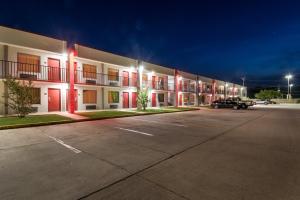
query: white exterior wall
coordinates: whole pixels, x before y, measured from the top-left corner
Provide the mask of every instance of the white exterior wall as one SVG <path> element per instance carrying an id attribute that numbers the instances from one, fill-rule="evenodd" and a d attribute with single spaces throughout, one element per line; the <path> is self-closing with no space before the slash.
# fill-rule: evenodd
<path id="1" fill-rule="evenodd" d="M 0 60 L 3 60 L 4 58 L 4 44 L 3 46 L 0 42 Z"/>
<path id="2" fill-rule="evenodd" d="M 0 81 L 0 115 L 4 115 L 4 96 L 3 98 L 4 90 L 4 84 L 1 78 Z"/>
<path id="3" fill-rule="evenodd" d="M 68 88 L 68 84 L 66 83 L 61 83 L 47 82 L 48 76 L 48 71 L 46 70 L 41 70 L 41 72 L 36 74 L 39 78 L 45 80 L 45 82 L 41 81 L 33 81 L 33 85 L 34 87 L 41 88 L 41 98 L 40 96 L 41 103 L 39 104 L 34 104 L 33 107 L 37 107 L 38 108 L 38 112 L 48 112 L 48 88 L 51 88 L 60 89 L 61 97 L 61 111 L 66 111 L 66 89 Z M 66 70 L 66 60 L 68 59 L 61 54 L 51 52 L 43 50 L 39 50 L 25 47 L 15 46 L 8 45 L 8 61 L 17 62 L 17 57 L 18 53 L 23 53 L 28 54 L 35 55 L 40 57 L 40 64 L 44 66 L 48 66 L 48 58 L 51 58 L 60 60 L 60 67 L 62 70 Z M 0 54 L 3 59 L 3 45 L 1 45 L 1 50 Z M 9 109 L 9 114 L 13 114 L 13 110 Z M 67 74 L 62 72 L 61 75 L 65 75 Z M 62 77 L 62 79 L 66 80 L 66 77 Z M 14 70 L 17 70 L 16 64 Z M 15 76 L 17 73 L 17 71 L 15 71 Z"/>
<path id="4" fill-rule="evenodd" d="M 68 88 L 68 84 L 66 83 L 58 83 L 40 82 L 36 81 L 32 83 L 35 88 L 40 88 L 41 90 L 41 104 L 33 104 L 33 107 L 37 107 L 38 108 L 38 112 L 48 112 L 48 89 L 51 88 L 56 89 L 60 89 L 60 94 L 61 96 L 60 101 L 61 107 L 61 111 L 66 111 L 66 92 Z"/>
<path id="5" fill-rule="evenodd" d="M 65 77 L 62 77 L 63 80 L 66 80 L 66 65 L 67 57 L 65 57 L 61 54 L 49 52 L 45 51 L 22 47 L 12 46 L 8 46 L 8 61 L 18 62 L 17 61 L 19 60 L 17 59 L 18 53 L 22 53 L 26 54 L 35 55 L 40 57 L 40 65 L 44 66 L 48 66 L 48 58 L 57 59 L 60 61 L 61 75 Z M 39 79 L 40 80 L 47 80 L 48 78 L 48 71 L 42 68 L 40 73 L 35 73 Z M 16 64 L 14 68 L 15 72 L 15 76 L 18 72 L 17 71 L 17 67 Z M 27 72 L 23 72 L 21 73 L 25 73 Z"/>
<path id="6" fill-rule="evenodd" d="M 83 104 L 83 90 L 87 89 L 92 90 L 97 90 L 97 100 L 96 109 L 110 109 L 111 104 L 112 105 L 116 105 L 119 109 L 123 107 L 123 92 L 128 92 L 129 94 L 129 108 L 133 107 L 132 106 L 132 92 L 137 92 L 136 87 L 113 87 L 109 86 L 91 85 L 93 86 L 85 85 L 87 86 L 77 84 L 74 89 L 78 89 L 78 111 L 82 111 L 86 110 L 86 105 L 96 105 L 94 104 Z M 87 59 L 77 57 L 75 60 L 77 63 L 77 70 L 82 71 L 83 71 L 83 64 L 88 64 L 95 65 L 97 68 L 97 73 L 100 73 L 106 75 L 108 74 L 108 70 L 109 68 L 113 69 L 117 69 L 119 73 L 119 77 L 123 77 L 123 71 L 125 71 L 129 72 L 129 80 L 132 80 L 132 72 L 136 72 L 136 70 L 132 70 L 131 68 L 127 67 L 119 66 L 115 65 Z M 119 103 L 113 103 L 109 104 L 108 101 L 108 92 L 110 91 L 115 91 L 119 92 Z M 85 80 L 82 76 L 82 74 L 78 74 L 80 80 L 84 82 L 85 82 Z M 120 84 L 122 84 L 122 79 L 119 79 Z"/>
<path id="7" fill-rule="evenodd" d="M 111 104 L 112 105 L 114 105 L 118 106 L 119 109 L 123 108 L 123 92 L 128 92 L 129 94 L 129 108 L 132 108 L 132 92 L 137 92 L 136 88 L 128 88 L 110 87 L 105 87 L 104 90 L 104 109 L 110 109 Z M 119 103 L 108 103 L 108 92 L 110 91 L 115 91 L 119 92 Z"/>

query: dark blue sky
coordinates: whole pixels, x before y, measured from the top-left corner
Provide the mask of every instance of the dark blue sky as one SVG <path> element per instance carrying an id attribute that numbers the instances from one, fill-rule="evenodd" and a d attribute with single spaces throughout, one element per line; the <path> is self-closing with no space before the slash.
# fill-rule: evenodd
<path id="1" fill-rule="evenodd" d="M 123 55 L 141 59 L 151 62 L 192 72 L 228 80 L 238 80 L 241 76 L 246 75 L 249 84 L 258 82 L 263 78 L 268 80 L 265 85 L 272 85 L 284 84 L 283 74 L 291 72 L 300 78 L 300 1 L 242 0 L 233 1 L 225 0 L 211 0 L 194 2 L 184 1 L 177 3 L 170 1 L 164 3 L 153 1 L 146 3 L 139 1 L 80 1 L 73 0 L 57 1 L 10 1 L 1 2 L 0 24 L 62 39 Z"/>

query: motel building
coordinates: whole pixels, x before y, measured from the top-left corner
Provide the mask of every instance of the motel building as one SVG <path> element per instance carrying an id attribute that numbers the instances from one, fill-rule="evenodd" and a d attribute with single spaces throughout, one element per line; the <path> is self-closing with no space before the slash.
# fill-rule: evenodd
<path id="1" fill-rule="evenodd" d="M 7 106 L 8 100 L 3 97 L 8 91 L 2 80 L 8 77 L 12 77 L 25 82 L 31 80 L 34 87 L 32 91 L 35 97 L 35 101 L 33 106 L 35 112 L 63 112 L 67 111 L 72 113 L 77 111 L 113 109 L 126 109 L 137 108 L 137 97 L 139 91 L 147 91 L 149 100 L 148 107 L 176 106 L 197 106 L 201 104 L 209 104 L 216 99 L 232 96 L 246 96 L 246 89 L 239 85 L 209 78 L 146 62 L 94 49 L 77 44 L 71 45 L 72 48 L 67 49 L 67 42 L 35 34 L 0 26 L 0 115 L 9 114 L 14 114 Z"/>

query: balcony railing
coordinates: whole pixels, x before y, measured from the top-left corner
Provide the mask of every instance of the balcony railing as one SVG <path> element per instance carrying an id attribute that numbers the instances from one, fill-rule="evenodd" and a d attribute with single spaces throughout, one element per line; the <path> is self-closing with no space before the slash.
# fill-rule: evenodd
<path id="1" fill-rule="evenodd" d="M 174 91 L 174 83 L 165 81 L 166 82 L 162 81 L 143 80 L 142 83 L 142 87 L 145 88 L 150 88 L 156 90 L 170 91 Z"/>
<path id="2" fill-rule="evenodd" d="M 77 84 L 96 85 L 103 86 L 122 87 L 137 87 L 137 79 L 134 78 L 134 79 L 127 77 L 111 75 L 100 73 L 95 73 L 87 72 L 76 70 L 75 73 L 75 83 Z"/>
<path id="3" fill-rule="evenodd" d="M 190 87 L 186 86 L 188 87 L 182 87 L 181 91 L 183 92 L 187 92 L 196 93 L 196 88 L 194 87 Z"/>
<path id="4" fill-rule="evenodd" d="M 9 61 L 4 60 L 0 60 L 0 77 L 3 78 L 7 78 L 9 77 L 17 79 L 28 80 L 40 81 L 59 82 L 67 82 L 67 72 L 65 68 L 55 67 L 40 65 L 24 63 Z"/>

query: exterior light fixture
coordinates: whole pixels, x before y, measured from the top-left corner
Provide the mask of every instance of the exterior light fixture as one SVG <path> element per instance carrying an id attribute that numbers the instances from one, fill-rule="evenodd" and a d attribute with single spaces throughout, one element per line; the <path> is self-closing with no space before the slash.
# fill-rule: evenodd
<path id="1" fill-rule="evenodd" d="M 132 67 L 131 65 L 130 70 L 132 73 L 135 69 L 135 67 L 133 66 Z"/>
<path id="2" fill-rule="evenodd" d="M 142 65 L 141 66 L 140 64 L 139 69 L 141 72 L 144 70 L 144 66 Z"/>
<path id="3" fill-rule="evenodd" d="M 64 55 L 62 55 L 64 60 L 68 60 L 68 55 L 65 51 L 65 53 L 62 54 Z"/>

